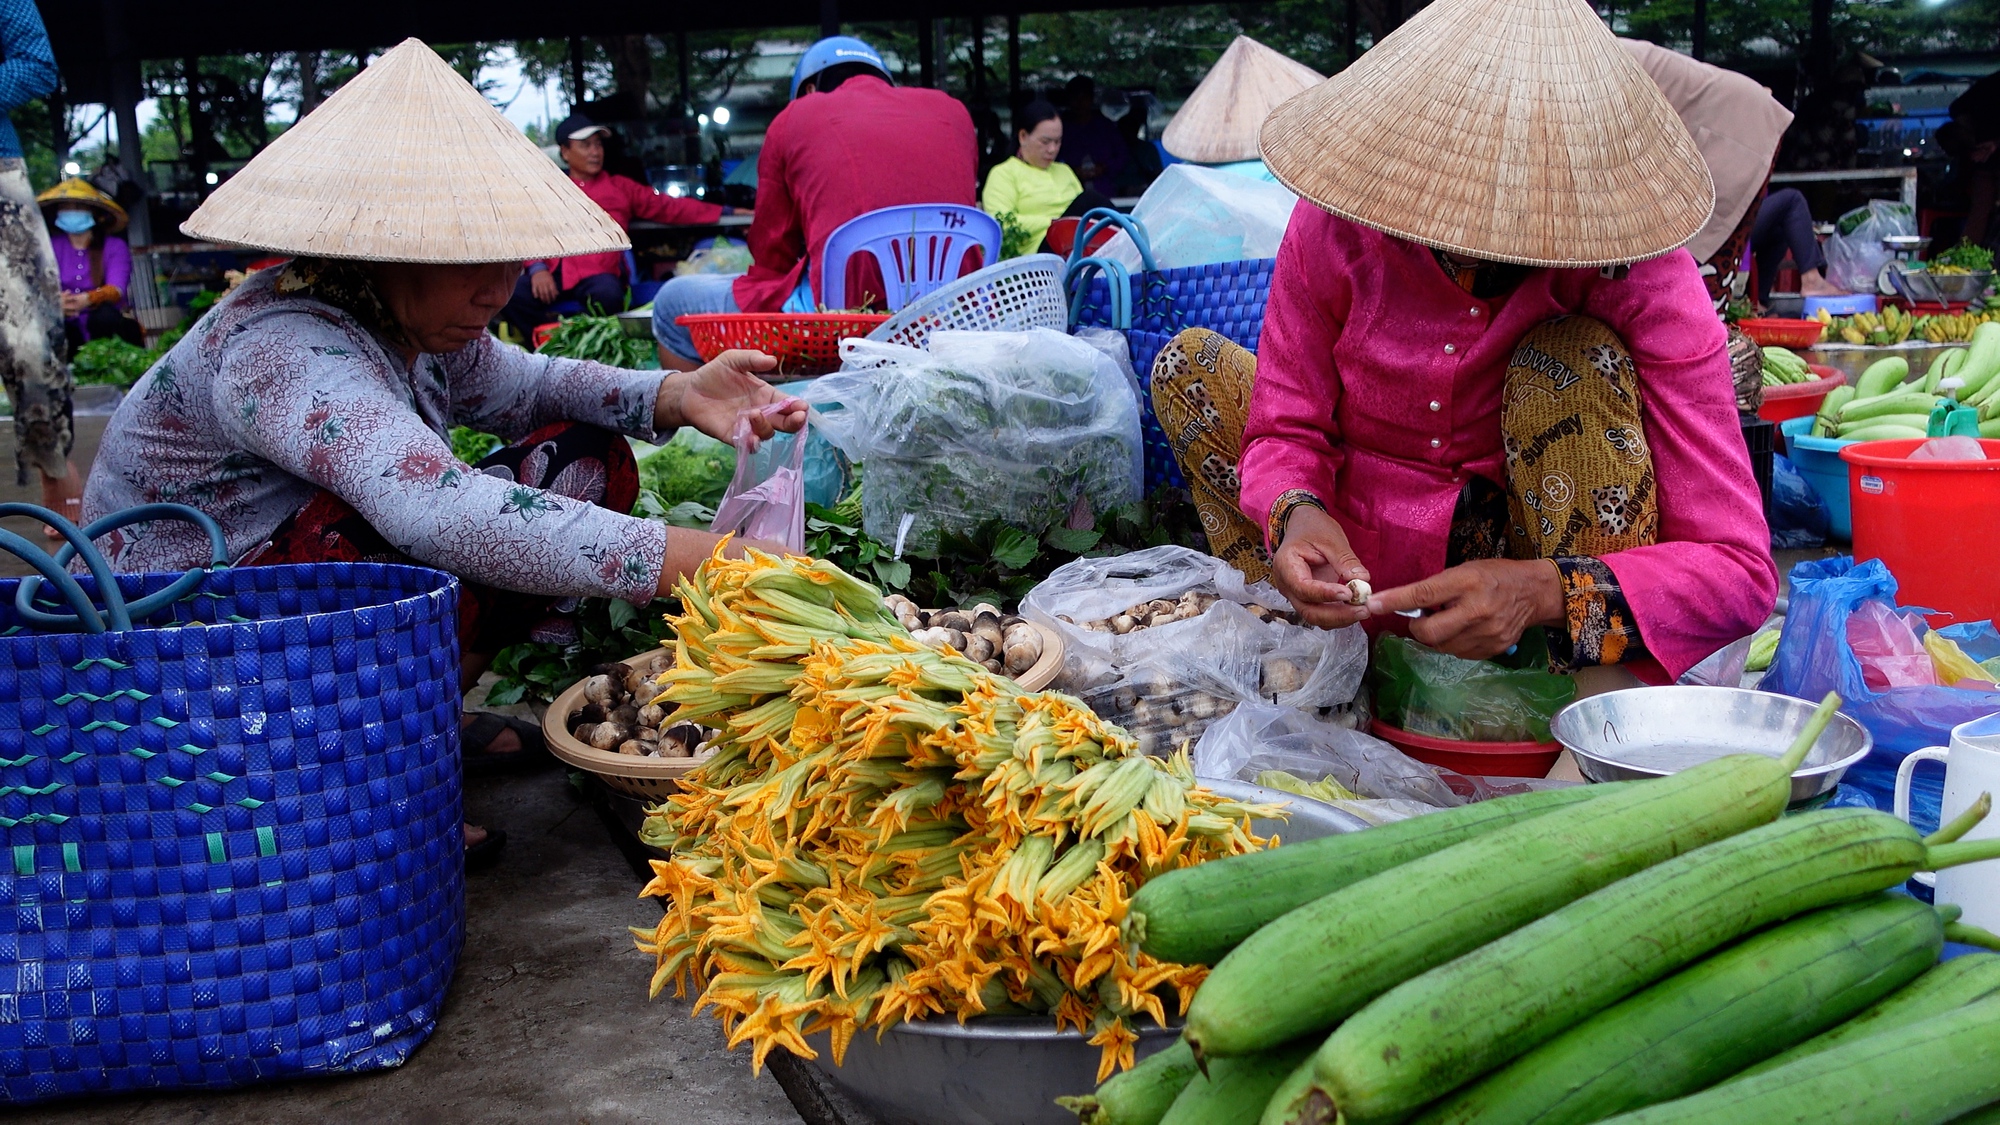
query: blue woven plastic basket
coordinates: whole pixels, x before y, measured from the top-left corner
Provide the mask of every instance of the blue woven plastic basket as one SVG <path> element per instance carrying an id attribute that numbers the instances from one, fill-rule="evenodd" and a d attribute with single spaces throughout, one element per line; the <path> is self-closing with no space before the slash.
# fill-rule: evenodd
<path id="1" fill-rule="evenodd" d="M 195 593 L 128 631 L 58 634 L 17 631 L 13 581 L 1 582 L 0 699 L 0 1100 L 19 1103 L 90 1093 L 214 1086 L 399 1065 L 431 1032 L 459 953 L 463 923 L 456 579 L 424 568 L 370 564 L 326 564 L 217 571 Z M 121 577 L 128 600 L 168 587 L 179 575 Z"/>
<path id="2" fill-rule="evenodd" d="M 1258 346 L 1275 259 L 1253 259 L 1164 270 L 1150 269 L 1129 276 L 1119 264 L 1078 256 L 1074 252 L 1067 277 L 1073 289 L 1072 320 L 1078 326 L 1109 327 L 1125 331 L 1135 372 L 1149 391 L 1151 368 L 1161 349 L 1178 333 L 1192 327 L 1213 330 L 1254 352 Z M 1147 491 L 1163 486 L 1186 487 L 1182 472 L 1154 412 L 1150 392 L 1141 396 Z M 1146 261 L 1151 258 L 1142 233 L 1128 216 L 1093 211 L 1081 224 L 1093 233 L 1107 223 L 1123 227 L 1134 236 Z M 1086 245 L 1081 228 L 1076 246 Z"/>

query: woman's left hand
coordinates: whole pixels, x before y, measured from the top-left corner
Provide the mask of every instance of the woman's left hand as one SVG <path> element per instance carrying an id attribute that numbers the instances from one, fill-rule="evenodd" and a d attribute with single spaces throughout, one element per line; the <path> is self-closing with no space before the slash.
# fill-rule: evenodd
<path id="1" fill-rule="evenodd" d="M 65 316 L 76 315 L 89 307 L 89 298 L 87 293 L 77 292 L 63 292 L 60 297 L 61 309 Z"/>
<path id="2" fill-rule="evenodd" d="M 1447 569 L 1428 579 L 1373 594 L 1368 605 L 1371 617 L 1420 608 L 1431 612 L 1410 622 L 1409 635 L 1419 642 L 1462 659 L 1488 659 L 1506 652 L 1531 625 L 1557 625 L 1565 620 L 1563 593 L 1558 568 L 1548 560 L 1494 560 L 1479 560 Z"/>
<path id="3" fill-rule="evenodd" d="M 752 350 L 729 350 L 694 371 L 670 374 L 663 380 L 656 408 L 655 429 L 663 434 L 686 424 L 724 442 L 731 441 L 740 419 L 747 420 L 752 433 L 760 440 L 770 437 L 774 431 L 797 432 L 806 424 L 807 410 L 804 402 L 780 392 L 758 375 L 774 369 L 778 362 L 767 354 Z M 780 403 L 789 408 L 767 413 L 767 408 Z"/>

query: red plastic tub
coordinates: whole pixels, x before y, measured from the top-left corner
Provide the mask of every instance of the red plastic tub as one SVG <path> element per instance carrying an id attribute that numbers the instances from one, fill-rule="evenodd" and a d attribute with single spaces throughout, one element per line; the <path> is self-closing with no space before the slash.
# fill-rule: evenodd
<path id="1" fill-rule="evenodd" d="M 1817 320 L 1781 318 L 1752 318 L 1738 321 L 1736 326 L 1760 346 L 1778 346 L 1796 349 L 1810 347 L 1821 340 L 1826 326 Z"/>
<path id="2" fill-rule="evenodd" d="M 1841 448 L 1840 455 L 1848 464 L 1854 555 L 1856 559 L 1880 558 L 1898 581 L 1898 604 L 1937 610 L 1934 625 L 2000 618 L 2000 582 L 1993 581 L 1992 564 L 2000 552 L 2000 440 L 1980 439 L 1989 461 L 1908 461 L 1908 457 L 1925 439 L 1900 439 L 1857 443 Z"/>
<path id="3" fill-rule="evenodd" d="M 1758 412 L 1759 417 L 1774 423 L 1815 414 L 1829 392 L 1847 382 L 1846 374 L 1836 369 L 1819 365 L 1808 365 L 1819 378 L 1811 382 L 1763 388 L 1763 403 Z"/>
<path id="4" fill-rule="evenodd" d="M 1371 720 L 1371 733 L 1419 761 L 1473 776 L 1546 777 L 1563 748 L 1558 742 L 1503 742 L 1455 740 L 1413 733 L 1379 720 Z"/>

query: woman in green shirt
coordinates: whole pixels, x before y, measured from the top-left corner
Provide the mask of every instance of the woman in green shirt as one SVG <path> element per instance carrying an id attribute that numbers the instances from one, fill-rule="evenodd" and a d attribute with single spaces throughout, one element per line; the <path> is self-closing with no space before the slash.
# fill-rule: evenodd
<path id="1" fill-rule="evenodd" d="M 982 209 L 996 217 L 1009 212 L 1028 233 L 1028 246 L 1040 245 L 1051 223 L 1069 213 L 1085 190 L 1071 168 L 1055 159 L 1061 147 L 1063 128 L 1059 112 L 1048 102 L 1037 100 L 1023 107 L 1015 116 L 1018 153 L 990 171 L 981 198 Z"/>

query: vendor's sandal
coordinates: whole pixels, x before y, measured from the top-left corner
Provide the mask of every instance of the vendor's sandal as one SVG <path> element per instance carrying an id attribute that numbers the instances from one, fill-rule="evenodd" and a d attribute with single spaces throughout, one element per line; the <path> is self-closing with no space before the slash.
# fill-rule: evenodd
<path id="1" fill-rule="evenodd" d="M 490 712 L 479 712 L 472 721 L 461 728 L 461 752 L 462 770 L 465 776 L 495 776 L 533 772 L 552 765 L 554 760 L 548 751 L 542 731 L 536 724 Z M 515 731 L 521 746 L 513 751 L 496 751 L 489 749 L 492 742 L 505 730 Z"/>
<path id="2" fill-rule="evenodd" d="M 507 840 L 507 834 L 501 829 L 486 829 L 486 835 L 478 844 L 464 846 L 464 871 L 469 874 L 492 867 L 498 860 Z"/>

